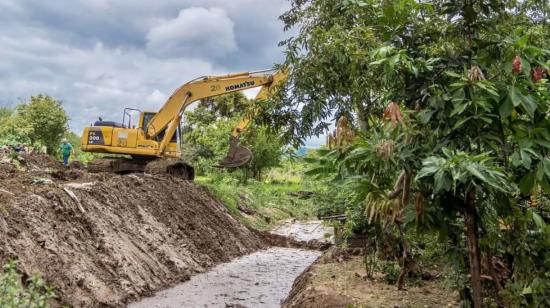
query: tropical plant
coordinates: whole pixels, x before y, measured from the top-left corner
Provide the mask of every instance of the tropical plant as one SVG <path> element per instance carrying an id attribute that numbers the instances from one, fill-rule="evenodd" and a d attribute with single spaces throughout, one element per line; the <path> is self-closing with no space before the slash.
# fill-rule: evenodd
<path id="1" fill-rule="evenodd" d="M 547 73 L 550 55 L 545 43 L 550 37 L 547 19 L 550 14 L 550 6 L 545 1 L 475 1 L 351 0 L 345 1 L 293 0 L 291 9 L 281 17 L 288 27 L 297 27 L 300 34 L 282 43 L 287 49 L 287 63 L 292 73 L 286 93 L 281 93 L 280 104 L 304 104 L 303 108 L 288 107 L 287 112 L 275 111 L 274 126 L 280 120 L 295 138 L 324 130 L 324 120 L 339 112 L 352 112 L 358 120 L 368 119 L 368 125 L 357 125 L 368 129 L 348 151 L 332 154 L 338 161 L 325 164 L 344 181 L 341 185 L 352 189 L 357 199 L 349 202 L 366 204 L 368 217 L 392 219 L 398 207 L 387 201 L 401 196 L 401 206 L 405 208 L 414 203 L 417 224 L 430 230 L 451 235 L 453 245 L 459 247 L 462 234 L 466 238 L 472 298 L 475 308 L 483 305 L 482 269 L 492 277 L 495 299 L 499 305 L 505 305 L 503 294 L 518 296 L 514 300 L 529 305 L 546 304 L 548 277 L 540 271 L 535 276 L 523 272 L 526 268 L 511 265 L 523 259 L 533 261 L 530 251 L 548 247 L 542 238 L 530 236 L 529 244 L 534 246 L 525 250 L 515 249 L 513 241 L 523 237 L 493 222 L 505 221 L 514 226 L 523 226 L 520 232 L 546 232 L 536 215 L 527 215 L 530 220 L 521 223 L 526 204 L 549 192 L 550 175 L 549 171 L 550 123 L 548 116 L 550 95 Z M 493 265 L 494 260 L 503 260 L 508 271 L 504 280 L 499 278 Z M 306 123 L 302 130 L 296 131 L 294 122 Z M 512 286 L 522 285 L 523 292 L 515 292 Z M 385 119 L 392 124 L 380 125 L 378 119 Z M 359 106 L 368 107 L 367 117 Z M 510 241 L 501 241 L 505 235 Z"/>

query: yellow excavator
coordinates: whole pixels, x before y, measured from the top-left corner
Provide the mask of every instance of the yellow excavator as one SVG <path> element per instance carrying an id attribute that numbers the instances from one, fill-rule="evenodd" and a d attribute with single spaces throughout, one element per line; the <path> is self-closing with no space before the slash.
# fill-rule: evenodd
<path id="1" fill-rule="evenodd" d="M 174 91 L 158 112 L 145 112 L 131 108 L 124 108 L 122 123 L 110 121 L 104 121 L 100 118 L 91 126 L 84 129 L 81 141 L 81 147 L 84 152 L 107 153 L 118 155 L 116 157 L 102 158 L 93 160 L 88 166 L 90 172 L 100 172 L 129 173 L 133 172 L 166 173 L 182 177 L 189 180 L 194 178 L 194 168 L 181 160 L 181 141 L 179 137 L 180 125 L 184 111 L 189 105 L 196 101 L 229 93 L 259 87 L 261 88 L 255 99 L 266 99 L 273 93 L 274 89 L 287 79 L 287 72 L 283 70 L 262 70 L 264 71 L 246 72 L 217 76 L 208 76 L 200 77 L 186 83 Z M 217 167 L 224 168 L 237 168 L 249 162 L 252 157 L 251 150 L 239 145 L 239 136 L 252 119 L 248 116 L 243 118 L 232 131 L 230 139 L 228 155 L 221 161 Z M 139 118 L 136 126 L 132 126 L 131 115 L 135 112 L 139 112 Z"/>

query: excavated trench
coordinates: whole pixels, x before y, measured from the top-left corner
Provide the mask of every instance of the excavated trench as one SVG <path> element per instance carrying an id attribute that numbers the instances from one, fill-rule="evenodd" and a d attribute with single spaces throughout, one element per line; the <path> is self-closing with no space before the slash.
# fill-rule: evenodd
<path id="1" fill-rule="evenodd" d="M 195 301 L 211 306 L 223 306 L 231 303 L 252 307 L 262 306 L 276 307 L 287 294 L 296 276 L 320 254 L 316 251 L 282 248 L 268 248 L 270 244 L 287 247 L 302 247 L 284 237 L 249 230 L 230 215 L 225 207 L 208 190 L 193 183 L 169 176 L 138 174 L 127 175 L 91 174 L 76 168 L 66 168 L 45 155 L 26 155 L 15 162 L 0 158 L 0 265 L 11 259 L 17 261 L 17 268 L 24 278 L 39 274 L 56 289 L 57 299 L 49 303 L 53 306 L 94 307 L 123 307 L 167 287 L 186 281 L 177 292 L 197 293 Z M 310 233 L 317 239 L 319 228 L 312 224 L 303 228 L 288 224 L 275 232 L 286 235 Z M 155 298 L 143 300 L 164 307 Z M 174 296 L 175 307 L 196 305 L 184 305 Z M 319 248 L 315 243 L 307 243 L 304 247 Z"/>
<path id="2" fill-rule="evenodd" d="M 221 264 L 206 272 L 193 277 L 188 281 L 158 293 L 154 296 L 129 305 L 130 308 L 141 308 L 156 307 L 160 308 L 177 307 L 280 307 L 281 303 L 288 295 L 296 278 L 321 255 L 320 251 L 289 248 L 272 247 L 239 258 L 228 263 Z M 301 223 L 286 223 L 271 232 L 281 235 L 289 236 L 299 241 L 323 240 L 326 233 L 330 233 L 331 230 L 321 225 L 320 221 Z"/>
<path id="3" fill-rule="evenodd" d="M 77 169 L 66 169 L 47 157 L 29 156 L 17 163 L 0 161 L 0 265 L 12 259 L 17 261 L 18 271 L 27 277 L 40 273 L 48 283 L 55 287 L 58 297 L 52 306 L 97 307 L 124 307 L 127 303 L 152 294 L 156 291 L 186 280 L 217 265 L 268 247 L 258 235 L 245 227 L 231 216 L 226 209 L 208 190 L 193 183 L 169 176 L 90 174 Z"/>

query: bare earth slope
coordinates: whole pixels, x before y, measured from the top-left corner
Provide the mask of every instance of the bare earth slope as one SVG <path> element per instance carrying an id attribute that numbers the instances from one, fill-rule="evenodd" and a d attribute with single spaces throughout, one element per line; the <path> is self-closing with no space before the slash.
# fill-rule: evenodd
<path id="1" fill-rule="evenodd" d="M 51 166 L 47 169 L 32 163 L 28 158 L 26 171 L 15 170 L 12 164 L 0 163 L 0 260 L 2 264 L 9 259 L 17 259 L 19 270 L 28 276 L 40 272 L 48 282 L 56 287 L 60 303 L 79 307 L 120 306 L 143 295 L 150 295 L 154 291 L 187 279 L 192 275 L 204 271 L 217 263 L 224 262 L 264 247 L 261 240 L 229 215 L 224 206 L 205 189 L 189 182 L 166 176 L 134 175 L 119 176 L 86 174 L 78 170 L 59 171 Z"/>

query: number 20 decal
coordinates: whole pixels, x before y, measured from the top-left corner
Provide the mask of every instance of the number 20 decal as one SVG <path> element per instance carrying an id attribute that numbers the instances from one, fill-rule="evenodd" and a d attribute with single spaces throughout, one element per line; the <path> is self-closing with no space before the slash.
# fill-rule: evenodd
<path id="1" fill-rule="evenodd" d="M 211 85 L 210 88 L 212 92 L 217 91 L 221 88 L 220 87 L 219 85 Z"/>

